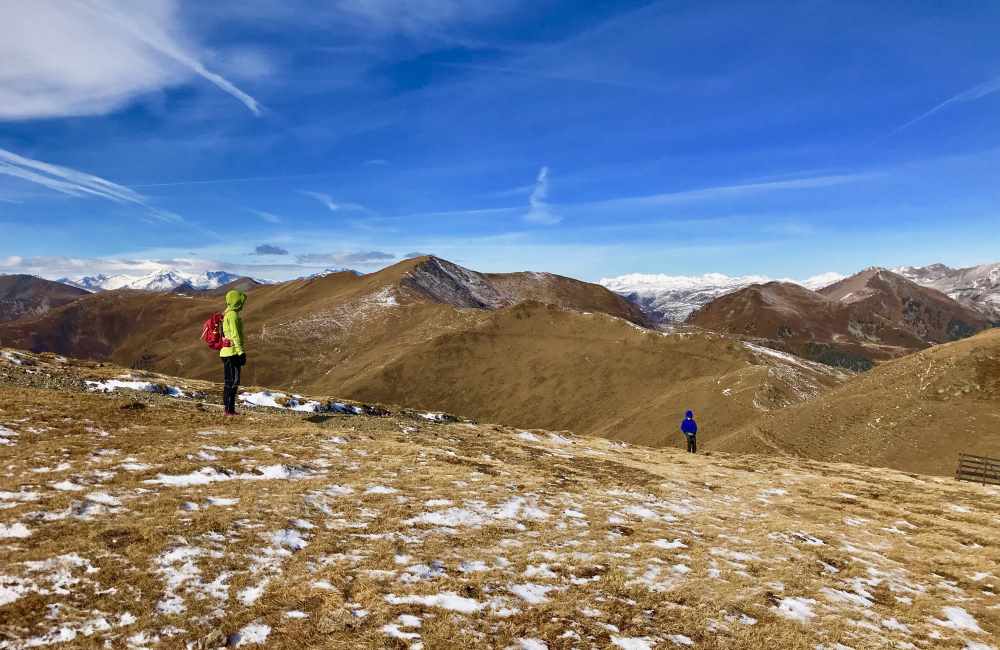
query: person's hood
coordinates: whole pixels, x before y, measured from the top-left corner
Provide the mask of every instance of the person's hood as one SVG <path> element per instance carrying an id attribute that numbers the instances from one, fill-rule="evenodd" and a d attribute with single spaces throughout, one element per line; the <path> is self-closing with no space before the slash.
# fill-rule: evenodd
<path id="1" fill-rule="evenodd" d="M 243 307 L 247 298 L 246 294 L 237 290 L 231 290 L 226 293 L 225 298 L 227 308 L 231 309 L 235 311 L 240 311 Z"/>
<path id="2" fill-rule="evenodd" d="M 693 419 L 694 414 L 693 413 L 693 412 L 689 410 L 687 411 L 686 412 L 685 417 L 688 419 Z"/>

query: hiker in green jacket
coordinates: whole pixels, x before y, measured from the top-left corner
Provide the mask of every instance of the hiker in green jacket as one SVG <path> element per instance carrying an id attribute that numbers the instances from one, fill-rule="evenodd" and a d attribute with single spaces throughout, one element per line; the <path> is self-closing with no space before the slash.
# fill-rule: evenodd
<path id="1" fill-rule="evenodd" d="M 236 398 L 239 387 L 241 370 L 247 361 L 244 346 L 243 322 L 240 313 L 245 304 L 247 297 L 245 293 L 235 290 L 230 290 L 225 295 L 226 307 L 222 322 L 223 336 L 230 342 L 230 346 L 221 348 L 220 353 L 224 366 L 224 411 L 226 416 L 236 416 Z"/>

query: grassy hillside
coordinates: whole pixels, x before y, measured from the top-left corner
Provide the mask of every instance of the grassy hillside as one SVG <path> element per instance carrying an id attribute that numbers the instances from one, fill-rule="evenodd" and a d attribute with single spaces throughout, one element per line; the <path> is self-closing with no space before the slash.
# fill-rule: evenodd
<path id="1" fill-rule="evenodd" d="M 845 380 L 849 375 L 824 366 L 755 351 L 728 337 L 706 333 L 667 334 L 641 329 L 600 314 L 584 315 L 528 302 L 515 308 L 494 312 L 471 326 L 429 339 L 380 368 L 343 381 L 345 393 L 355 398 L 443 409 L 465 415 L 524 426 L 577 431 L 656 446 L 683 444 L 677 428 L 686 408 L 696 410 L 705 440 L 735 429 L 764 412 L 803 400 Z"/>
<path id="2" fill-rule="evenodd" d="M 764 452 L 771 450 L 824 460 L 854 462 L 900 468 L 908 471 L 948 475 L 954 472 L 959 452 L 1000 457 L 1000 330 L 994 329 L 964 340 L 931 348 L 884 364 L 808 402 L 770 414 L 733 433 L 707 442 L 709 448 L 737 452 Z"/>
<path id="3" fill-rule="evenodd" d="M 584 437 L 471 423 L 436 423 L 419 416 L 321 416 L 264 410 L 226 421 L 216 405 L 128 390 L 108 396 L 79 392 L 83 381 L 121 376 L 120 368 L 24 355 L 0 370 L 0 427 L 5 459 L 0 485 L 0 648 L 62 643 L 63 647 L 412 647 L 663 647 L 808 649 L 897 647 L 986 648 L 1000 631 L 997 597 L 1000 548 L 995 535 L 1000 490 L 843 464 L 721 454 L 695 456 Z M 206 383 L 160 378 L 188 395 L 219 391 Z"/>

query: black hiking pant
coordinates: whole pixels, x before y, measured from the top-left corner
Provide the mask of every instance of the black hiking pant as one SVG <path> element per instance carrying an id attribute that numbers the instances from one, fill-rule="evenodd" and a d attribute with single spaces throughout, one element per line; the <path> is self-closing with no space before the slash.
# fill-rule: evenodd
<path id="1" fill-rule="evenodd" d="M 687 440 L 687 451 L 690 453 L 696 453 L 697 450 L 696 437 L 697 436 L 691 435 L 686 436 Z"/>
<path id="2" fill-rule="evenodd" d="M 223 400 L 225 413 L 235 413 L 236 402 L 236 398 L 239 388 L 241 371 L 246 359 L 245 355 L 236 355 L 222 358 L 224 367 L 224 381 Z"/>

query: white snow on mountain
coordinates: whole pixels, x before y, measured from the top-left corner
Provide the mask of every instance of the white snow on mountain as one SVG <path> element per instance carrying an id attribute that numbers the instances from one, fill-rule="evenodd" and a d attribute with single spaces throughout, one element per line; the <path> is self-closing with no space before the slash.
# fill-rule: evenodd
<path id="1" fill-rule="evenodd" d="M 939 290 L 955 300 L 969 307 L 976 309 L 995 321 L 1000 322 L 1000 262 L 956 269 L 942 264 L 934 264 L 922 267 L 907 266 L 891 269 L 896 273 L 918 284 Z"/>
<path id="2" fill-rule="evenodd" d="M 813 291 L 818 291 L 818 290 L 836 283 L 848 277 L 836 272 L 826 272 L 808 278 L 802 281 L 790 280 Z"/>
<path id="3" fill-rule="evenodd" d="M 102 274 L 72 278 L 61 278 L 59 282 L 94 292 L 124 289 L 151 291 L 170 291 L 186 285 L 198 290 L 209 290 L 217 288 L 242 277 L 225 271 L 209 271 L 197 274 L 188 273 L 175 269 L 166 269 L 152 272 L 142 276 L 116 275 L 110 276 Z"/>
<path id="4" fill-rule="evenodd" d="M 324 277 L 334 274 L 347 272 L 359 276 L 363 275 L 362 273 L 356 270 L 344 267 L 342 268 L 328 268 L 320 272 L 305 276 L 299 279 L 310 279 Z"/>
<path id="5" fill-rule="evenodd" d="M 682 322 L 695 310 L 723 295 L 737 291 L 751 285 L 773 281 L 769 277 L 757 275 L 737 276 L 733 277 L 718 273 L 709 273 L 698 276 L 674 276 L 662 274 L 630 274 L 602 279 L 597 282 L 634 303 L 656 322 Z M 785 279 L 779 281 L 797 283 L 814 291 L 843 279 L 843 274 L 829 272 L 814 276 L 802 281 Z"/>

